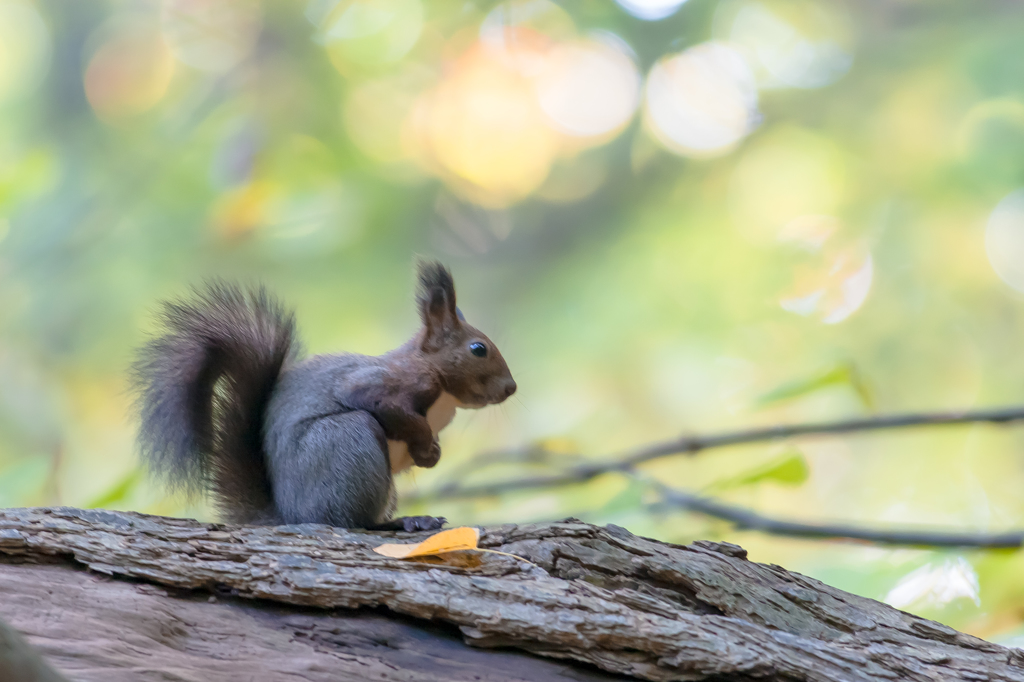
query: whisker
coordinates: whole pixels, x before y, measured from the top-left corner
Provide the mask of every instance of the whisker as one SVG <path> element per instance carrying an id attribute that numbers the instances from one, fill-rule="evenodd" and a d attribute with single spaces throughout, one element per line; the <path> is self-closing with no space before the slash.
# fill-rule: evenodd
<path id="1" fill-rule="evenodd" d="M 521 407 L 528 412 L 530 412 L 530 410 L 526 404 L 517 396 L 513 396 L 513 397 L 516 401 L 520 407 Z"/>

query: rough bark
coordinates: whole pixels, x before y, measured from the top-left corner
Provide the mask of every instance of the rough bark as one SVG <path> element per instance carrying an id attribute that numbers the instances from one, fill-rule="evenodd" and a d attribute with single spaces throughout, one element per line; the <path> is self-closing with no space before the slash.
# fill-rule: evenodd
<path id="1" fill-rule="evenodd" d="M 425 623 L 375 610 L 319 610 L 163 588 L 151 584 L 120 580 L 60 565 L 0 565 L 0 615 L 27 636 L 37 652 L 75 682 L 267 682 L 352 682 L 360 680 L 419 682 L 533 682 L 544 680 L 607 682 L 616 677 L 567 662 L 548 660 L 517 652 L 490 652 L 466 646 L 453 626 Z M 9 670 L 4 668 L 0 655 L 0 682 L 65 682 L 48 673 L 20 647 Z"/>
<path id="2" fill-rule="evenodd" d="M 601 528 L 579 522 L 488 528 L 482 534 L 480 546 L 517 555 L 533 564 L 497 554 L 456 554 L 419 561 L 389 560 L 370 551 L 375 544 L 415 535 L 348 531 L 319 526 L 263 527 L 226 526 L 131 514 L 69 509 L 0 510 L 0 583 L 3 587 L 0 612 L 74 679 L 74 668 L 61 651 L 88 651 L 87 634 L 53 624 L 42 610 L 34 614 L 15 598 L 37 577 L 41 585 L 71 564 L 119 578 L 129 578 L 191 596 L 174 600 L 174 607 L 131 607 L 158 613 L 149 625 L 172 633 L 131 644 L 138 631 L 126 631 L 111 604 L 126 598 L 123 581 L 109 581 L 119 591 L 93 607 L 91 617 L 106 624 L 112 647 L 128 652 L 135 646 L 147 652 L 152 641 L 172 641 L 184 655 L 248 662 L 267 675 L 250 679 L 366 679 L 355 670 L 317 677 L 314 670 L 329 664 L 308 657 L 300 669 L 269 669 L 258 653 L 318 633 L 320 651 L 338 652 L 323 642 L 323 634 L 338 629 L 337 642 L 375 626 L 329 624 L 329 619 L 345 617 L 322 609 L 384 607 L 391 613 L 456 626 L 465 642 L 476 647 L 503 647 L 595 666 L 608 672 L 650 680 L 1024 680 L 1023 652 L 998 646 L 780 568 L 748 561 L 740 547 L 700 542 L 684 547 L 641 538 L 613 526 Z M 248 623 L 257 609 L 241 600 L 219 605 L 203 602 L 213 594 L 275 602 L 277 640 Z M 472 679 L 472 673 L 453 675 L 398 676 L 383 655 L 386 679 Z M 568 675 L 567 669 L 536 669 L 521 679 L 548 679 Z M 24 562 L 57 562 L 58 566 L 25 567 Z M 54 581 L 53 595 L 72 591 Z M 194 679 L 181 675 L 133 679 Z M 106 675 L 80 679 L 129 679 Z M 380 612 L 362 618 L 385 618 Z"/>

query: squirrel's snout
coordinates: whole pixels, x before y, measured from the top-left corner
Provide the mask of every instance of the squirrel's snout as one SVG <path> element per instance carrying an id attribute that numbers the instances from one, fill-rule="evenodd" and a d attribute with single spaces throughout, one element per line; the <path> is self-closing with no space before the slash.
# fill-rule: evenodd
<path id="1" fill-rule="evenodd" d="M 504 398 L 506 399 L 515 393 L 517 389 L 517 384 L 511 377 L 505 381 L 503 389 L 504 393 Z"/>

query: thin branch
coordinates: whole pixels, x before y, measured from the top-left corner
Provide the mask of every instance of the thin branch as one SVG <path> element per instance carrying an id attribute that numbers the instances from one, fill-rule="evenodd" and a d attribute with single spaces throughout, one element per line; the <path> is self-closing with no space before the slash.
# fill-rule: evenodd
<path id="1" fill-rule="evenodd" d="M 633 465 L 679 453 L 694 454 L 703 450 L 740 444 L 769 441 L 798 436 L 817 435 L 828 435 L 868 431 L 944 425 L 960 425 L 972 423 L 987 423 L 1002 424 L 1024 420 L 1024 406 L 972 411 L 956 411 L 887 415 L 819 423 L 784 425 L 756 428 L 707 436 L 683 437 L 675 440 L 646 447 L 626 456 L 623 461 Z"/>
<path id="2" fill-rule="evenodd" d="M 738 528 L 782 536 L 816 539 L 848 539 L 888 545 L 940 547 L 1015 548 L 1024 545 L 1024 529 L 996 533 L 949 532 L 920 530 L 891 530 L 841 524 L 810 524 L 773 518 L 708 497 L 670 487 L 635 471 L 637 465 L 660 458 L 683 453 L 691 455 L 704 450 L 740 444 L 769 441 L 798 436 L 829 435 L 900 428 L 978 423 L 1004 424 L 1024 420 L 1024 406 L 1001 409 L 893 415 L 809 424 L 798 424 L 749 429 L 706 436 L 689 436 L 644 447 L 616 458 L 574 466 L 558 474 L 527 477 L 502 482 L 471 485 L 448 484 L 429 493 L 410 496 L 405 501 L 415 501 L 496 496 L 513 491 L 556 487 L 586 482 L 602 474 L 616 472 L 630 475 L 657 489 L 667 504 L 730 522 Z M 485 463 L 510 460 L 539 461 L 544 451 L 533 447 L 518 455 L 500 453 L 480 456 Z"/>
<path id="3" fill-rule="evenodd" d="M 646 446 L 605 460 L 572 466 L 560 473 L 527 477 L 500 482 L 464 486 L 457 483 L 447 484 L 429 493 L 407 496 L 407 501 L 442 498 L 446 499 L 488 497 L 520 490 L 550 488 L 586 482 L 605 473 L 626 472 L 643 463 L 678 454 L 692 455 L 706 450 L 742 444 L 772 441 L 800 436 L 831 435 L 892 429 L 977 423 L 1004 424 L 1024 420 L 1024 406 L 972 411 L 953 411 L 888 415 L 827 422 L 784 425 L 748 429 L 701 436 L 685 436 L 673 440 Z M 486 462 L 499 459 L 495 453 L 480 456 Z M 535 453 L 535 447 L 523 452 Z"/>
<path id="4" fill-rule="evenodd" d="M 655 483 L 665 502 L 671 505 L 730 522 L 739 529 L 756 531 L 772 535 L 812 539 L 847 539 L 887 545 L 930 547 L 1018 548 L 1024 543 L 1024 530 L 1015 530 L 999 533 L 947 532 L 940 531 L 884 529 L 842 524 L 810 524 L 773 518 L 758 513 L 752 510 L 727 504 L 716 499 L 702 496 Z"/>

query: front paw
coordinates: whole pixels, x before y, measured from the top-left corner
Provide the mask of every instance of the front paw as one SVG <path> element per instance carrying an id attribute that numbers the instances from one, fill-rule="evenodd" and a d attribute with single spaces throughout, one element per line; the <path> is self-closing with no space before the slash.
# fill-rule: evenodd
<path id="1" fill-rule="evenodd" d="M 393 521 L 400 523 L 402 528 L 406 532 L 412 532 L 440 530 L 447 521 L 445 517 L 419 516 L 411 516 L 409 517 L 402 517 Z"/>
<path id="2" fill-rule="evenodd" d="M 439 441 L 435 436 L 425 453 L 421 451 L 411 456 L 417 466 L 425 468 L 431 468 L 436 465 L 440 458 L 441 454 L 441 449 Z"/>

